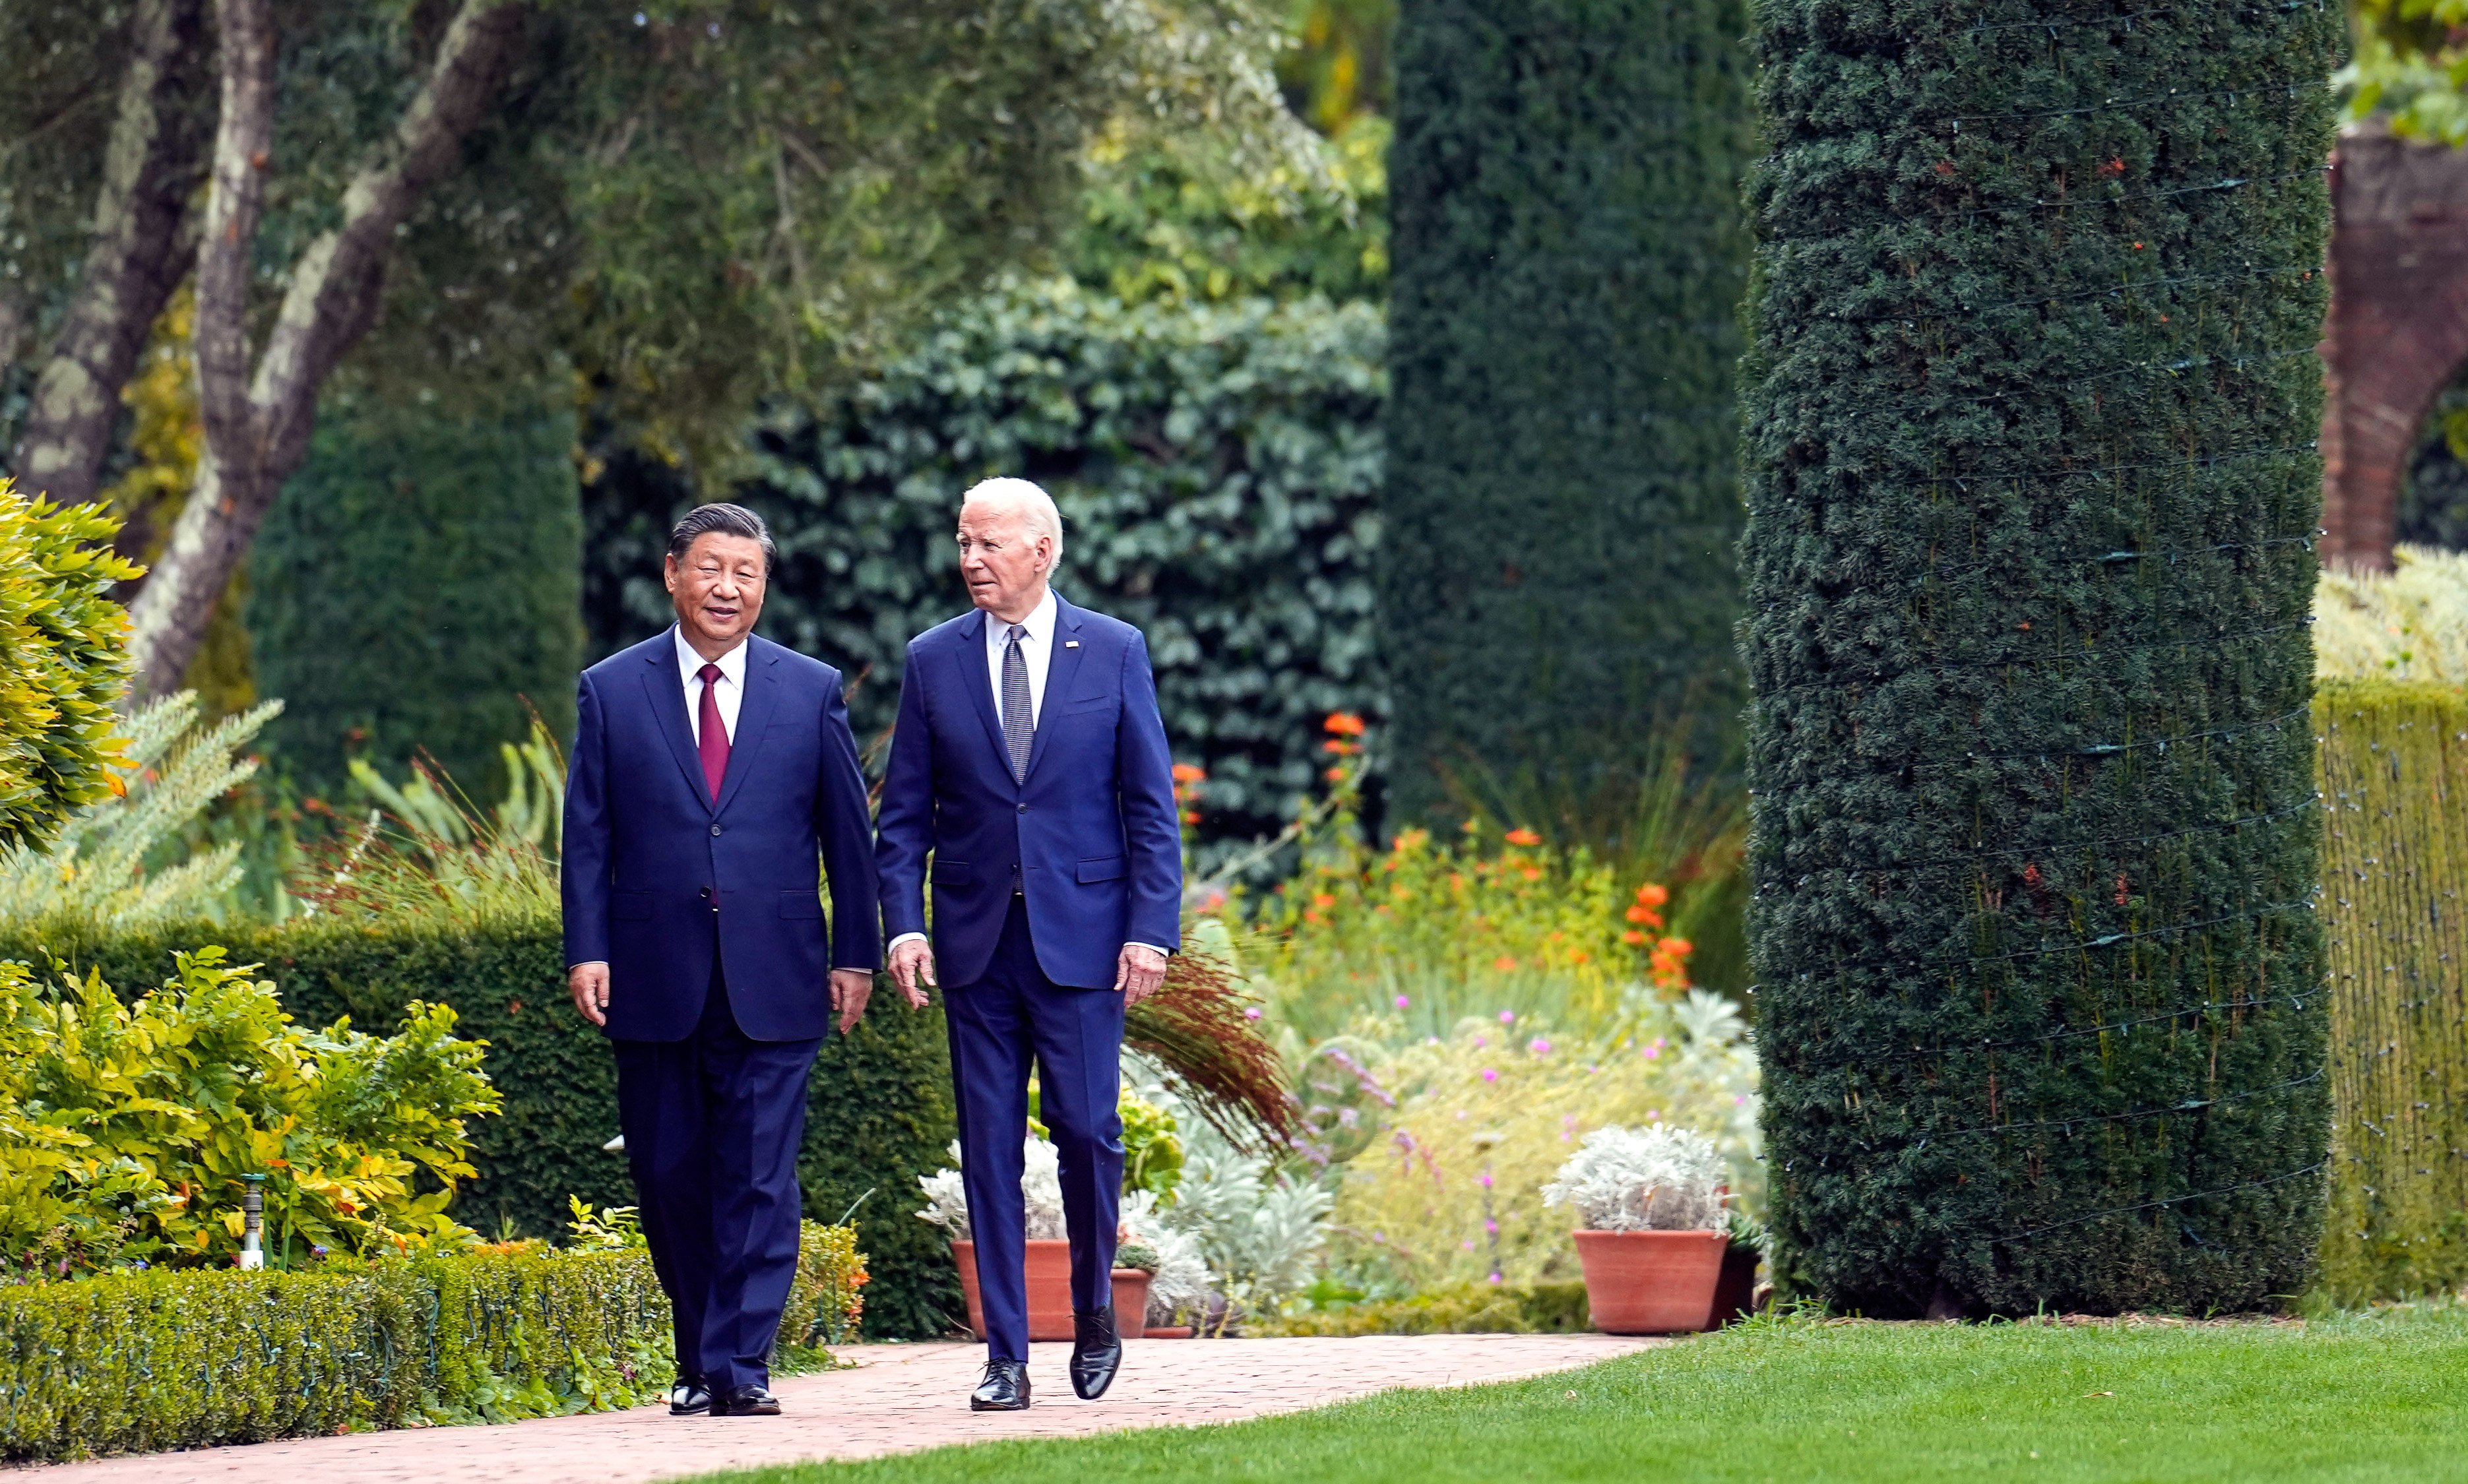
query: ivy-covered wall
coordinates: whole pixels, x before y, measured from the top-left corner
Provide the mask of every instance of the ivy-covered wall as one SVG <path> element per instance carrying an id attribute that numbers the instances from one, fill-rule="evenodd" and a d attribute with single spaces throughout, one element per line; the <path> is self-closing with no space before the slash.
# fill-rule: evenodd
<path id="1" fill-rule="evenodd" d="M 2047 12 L 2000 0 L 1756 0 L 1753 40 L 1772 150 L 1750 185 L 1760 241 L 1745 381 L 1754 892 L 1751 917 L 1775 1222 L 1793 1283 L 1866 1314 L 2255 1309 L 2303 1290 L 2321 1225 L 2328 1104 L 2307 624 L 2320 491 L 2322 267 L 2341 7 L 2226 0 Z"/>
<path id="2" fill-rule="evenodd" d="M 1684 708 L 1702 719 L 1704 754 L 1719 757 L 1742 699 L 1731 637 L 1738 605 L 1733 550 L 1740 527 L 1733 384 L 1748 244 L 1738 190 L 1753 143 L 1743 0 L 1435 0 L 1404 8 L 1397 33 L 1397 133 L 1391 158 L 1390 401 L 1381 596 L 1383 655 L 1393 686 L 1392 818 L 1404 822 L 1446 810 L 1445 771 L 1478 772 L 1576 792 L 1652 765 L 1653 720 Z"/>
<path id="3" fill-rule="evenodd" d="M 393 771 L 420 747 L 434 755 L 475 798 L 494 798 L 504 785 L 498 744 L 524 737 L 534 707 L 562 741 L 572 733 L 575 676 L 581 666 L 581 525 L 571 411 L 538 401 L 487 413 L 443 415 L 429 407 L 346 401 L 323 408 L 308 463 L 278 498 L 252 552 L 247 614 L 260 695 L 286 702 L 269 736 L 283 766 L 312 795 L 342 788 L 346 758 L 364 754 Z"/>
<path id="4" fill-rule="evenodd" d="M 971 483 L 997 473 L 1032 477 L 1054 494 L 1066 519 L 1066 556 L 1055 584 L 1067 598 L 1142 627 L 1149 639 L 1169 736 L 1177 759 L 1208 768 L 1201 831 L 1209 839 L 1245 841 L 1278 830 L 1318 779 L 1323 719 L 1333 710 L 1380 711 L 1383 696 L 1373 665 L 1371 555 L 1378 538 L 1383 331 L 1376 305 L 1317 300 L 1133 305 L 1060 281 L 1019 285 L 956 310 L 910 352 L 817 413 L 784 413 L 757 431 L 762 471 L 734 494 L 774 523 L 783 556 L 762 620 L 766 634 L 863 677 L 850 704 L 861 749 L 876 745 L 891 724 L 908 639 L 969 606 L 950 544 L 960 495 Z M 594 485 L 587 594 L 595 651 L 629 644 L 673 620 L 657 573 L 665 529 L 693 499 L 684 482 L 637 455 Z"/>

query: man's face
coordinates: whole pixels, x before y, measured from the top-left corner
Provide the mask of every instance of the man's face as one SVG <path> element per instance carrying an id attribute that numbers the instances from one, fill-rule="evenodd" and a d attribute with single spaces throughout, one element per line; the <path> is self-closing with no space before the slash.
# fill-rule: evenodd
<path id="1" fill-rule="evenodd" d="M 1052 561 L 1052 537 L 1034 534 L 1025 518 L 1017 511 L 998 505 L 976 504 L 964 507 L 958 523 L 957 537 L 961 570 L 974 605 L 1009 622 L 1017 622 L 1033 611 L 1041 597 L 1043 581 Z"/>
<path id="2" fill-rule="evenodd" d="M 750 632 L 759 617 L 766 590 L 766 571 L 762 545 L 753 538 L 719 533 L 706 533 L 697 537 L 682 558 L 667 558 L 663 576 L 685 635 L 698 650 L 716 646 L 716 652 L 724 652 Z"/>

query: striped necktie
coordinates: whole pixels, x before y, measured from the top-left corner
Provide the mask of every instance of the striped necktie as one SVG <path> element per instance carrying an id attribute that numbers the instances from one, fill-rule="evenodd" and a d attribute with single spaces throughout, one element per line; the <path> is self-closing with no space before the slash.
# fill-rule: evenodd
<path id="1" fill-rule="evenodd" d="M 1001 692 L 1004 739 L 1010 765 L 1016 782 L 1023 782 L 1031 753 L 1035 729 L 1027 670 L 1020 646 L 1026 635 L 1023 626 L 1014 624 L 1008 628 L 1001 671 L 1002 677 Z"/>

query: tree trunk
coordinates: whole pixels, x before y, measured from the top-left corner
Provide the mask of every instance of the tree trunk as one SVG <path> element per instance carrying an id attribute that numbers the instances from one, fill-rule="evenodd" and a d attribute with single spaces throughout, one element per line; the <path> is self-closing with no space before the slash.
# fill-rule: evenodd
<path id="1" fill-rule="evenodd" d="M 133 608 L 137 698 L 177 690 L 232 572 L 247 549 L 275 496 L 305 457 L 319 390 L 341 357 L 366 333 L 377 315 L 393 235 L 425 193 L 455 166 L 462 141 L 486 109 L 521 34 L 522 8 L 510 0 L 466 0 L 442 41 L 423 86 L 403 114 L 387 156 L 357 174 L 344 191 L 342 225 L 313 240 L 295 264 L 267 342 L 252 372 L 246 320 L 255 240 L 270 160 L 279 44 L 268 0 L 217 0 L 223 107 L 214 148 L 204 238 L 198 252 L 195 353 L 206 449 L 194 491 Z"/>
<path id="2" fill-rule="evenodd" d="M 135 367 L 154 320 L 185 273 L 195 243 L 181 231 L 188 201 L 199 178 L 202 126 L 198 98 L 203 73 L 202 0 L 141 0 L 133 25 L 133 44 L 96 203 L 93 240 L 71 309 L 38 378 L 12 466 L 25 487 L 65 504 L 93 499 L 121 407 L 120 393 Z"/>

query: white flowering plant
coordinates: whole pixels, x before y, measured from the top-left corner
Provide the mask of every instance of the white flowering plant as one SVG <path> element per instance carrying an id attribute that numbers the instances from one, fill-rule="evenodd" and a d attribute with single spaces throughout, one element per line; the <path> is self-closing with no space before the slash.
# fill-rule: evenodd
<path id="1" fill-rule="evenodd" d="M 1582 1229 L 1621 1232 L 1654 1230 L 1726 1230 L 1725 1161 L 1713 1140 L 1695 1130 L 1665 1125 L 1642 1128 L 1606 1127 L 1586 1135 L 1581 1146 L 1542 1192 L 1546 1204 L 1575 1206 Z"/>

